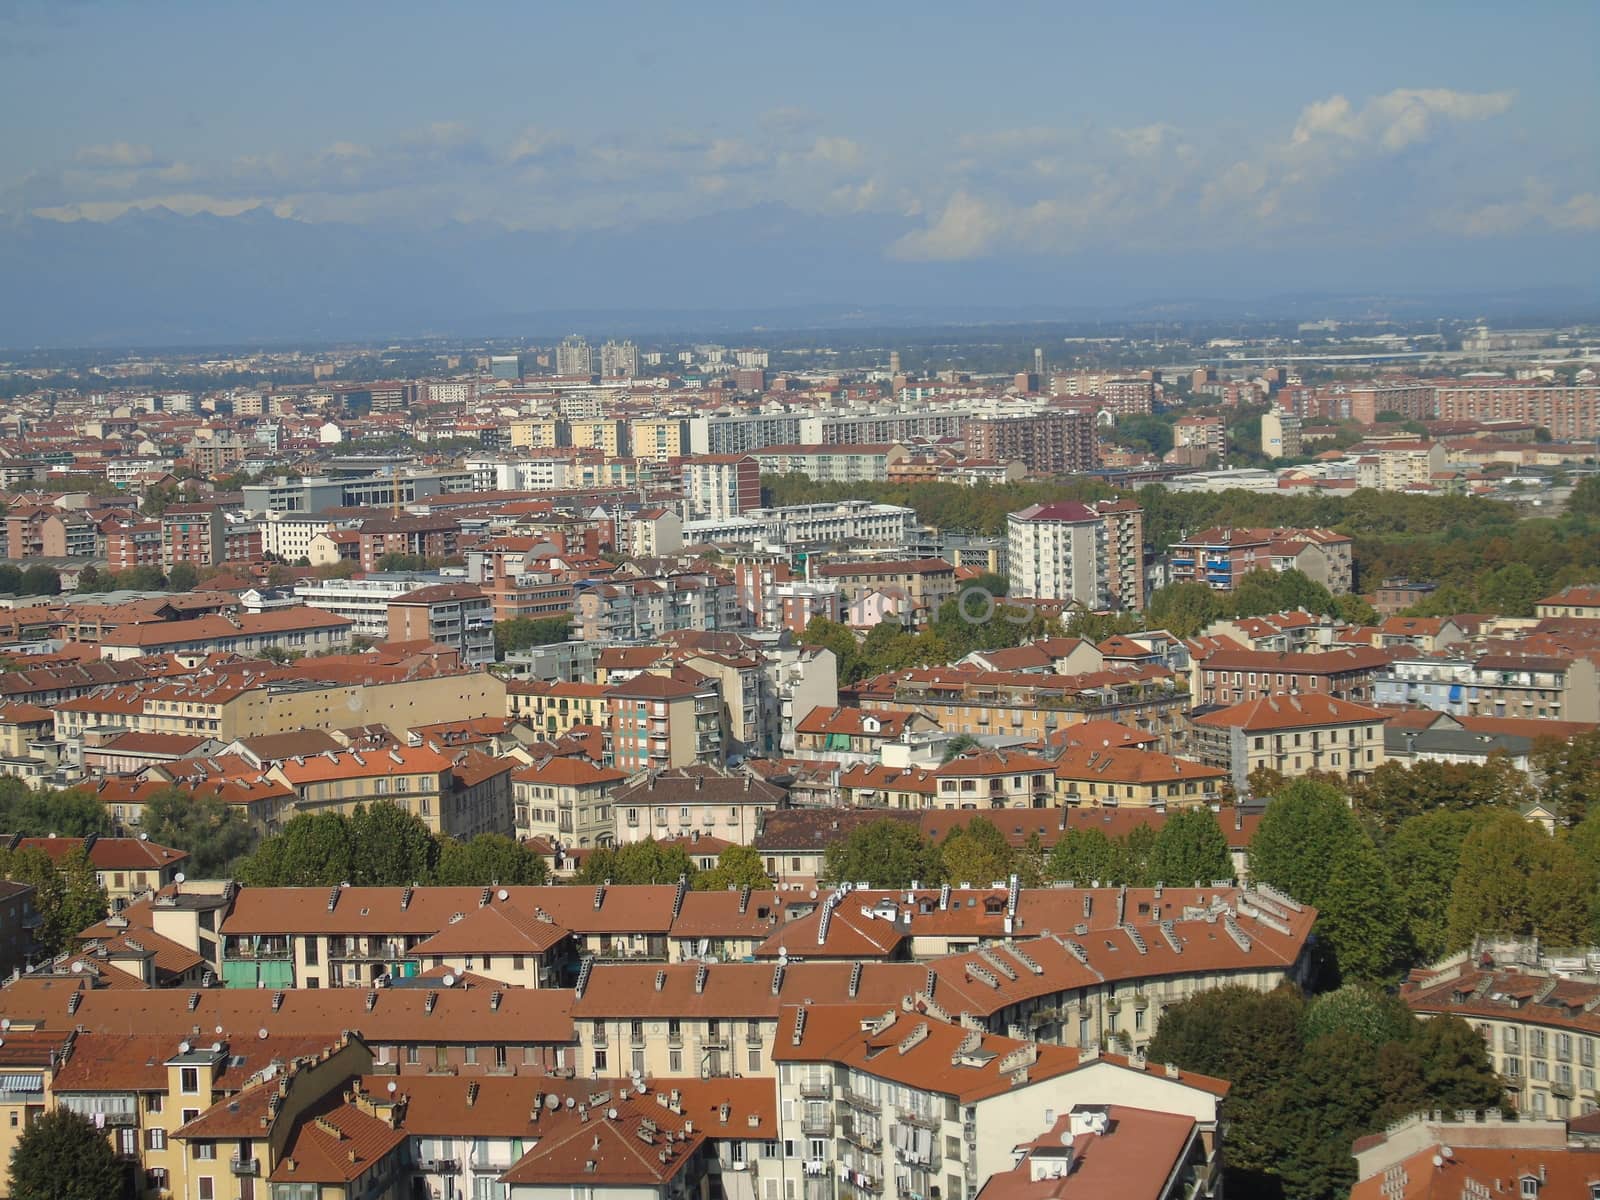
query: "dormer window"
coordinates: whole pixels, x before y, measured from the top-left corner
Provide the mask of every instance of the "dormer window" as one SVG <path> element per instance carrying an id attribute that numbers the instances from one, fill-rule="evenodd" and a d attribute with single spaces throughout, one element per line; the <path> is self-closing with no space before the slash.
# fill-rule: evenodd
<path id="1" fill-rule="evenodd" d="M 1538 1177 L 1531 1175 L 1524 1175 L 1520 1181 L 1520 1194 L 1523 1200 L 1536 1200 L 1540 1193 L 1541 1183 Z"/>

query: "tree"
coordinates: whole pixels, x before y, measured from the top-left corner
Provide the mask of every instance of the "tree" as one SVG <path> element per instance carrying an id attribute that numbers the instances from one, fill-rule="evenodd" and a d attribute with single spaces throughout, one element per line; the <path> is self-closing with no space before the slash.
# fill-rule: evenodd
<path id="1" fill-rule="evenodd" d="M 1565 824 L 1574 825 L 1582 822 L 1590 811 L 1600 812 L 1600 731 L 1590 730 L 1567 739 L 1553 738 L 1541 739 L 1535 746 L 1534 765 L 1544 780 L 1542 798 Z"/>
<path id="2" fill-rule="evenodd" d="M 608 882 L 619 884 L 671 884 L 685 877 L 692 883 L 697 874 L 697 867 L 681 845 L 659 843 L 652 838 L 615 848 L 603 847 L 591 852 L 574 881 L 581 884 L 596 885 Z"/>
<path id="3" fill-rule="evenodd" d="M 1150 596 L 1147 607 L 1147 626 L 1153 629 L 1163 629 L 1180 638 L 1188 638 L 1196 635 L 1223 615 L 1223 607 L 1215 592 L 1203 583 L 1186 582 L 1169 585 L 1159 589 Z"/>
<path id="4" fill-rule="evenodd" d="M 1216 880 L 1233 880 L 1233 870 L 1228 843 L 1212 813 L 1206 808 L 1190 808 L 1172 812 L 1153 842 L 1145 869 L 1144 882 L 1187 886 L 1193 883 L 1206 884 Z"/>
<path id="5" fill-rule="evenodd" d="M 432 881 L 440 853 L 439 845 L 426 824 L 417 816 L 389 802 L 356 805 L 349 819 L 352 875 L 346 877 L 353 883 L 365 886 L 404 886 Z"/>
<path id="6" fill-rule="evenodd" d="M 993 823 L 981 817 L 973 817 L 965 828 L 957 826 L 947 836 L 940 850 L 940 856 L 945 878 L 954 882 L 971 882 L 977 885 L 1007 879 L 1011 871 L 1013 854 L 1004 836 Z"/>
<path id="7" fill-rule="evenodd" d="M 80 592 L 92 592 L 103 586 L 102 574 L 92 565 L 83 567 L 79 572 L 74 590 Z"/>
<path id="8" fill-rule="evenodd" d="M 1022 847 L 1015 852 L 1013 862 L 1013 869 L 1019 878 L 1020 886 L 1027 888 L 1034 888 L 1046 886 L 1049 879 L 1047 857 L 1039 832 L 1035 831 L 1029 834 Z"/>
<path id="9" fill-rule="evenodd" d="M 1268 806 L 1249 848 L 1252 879 L 1270 885 L 1319 910 L 1317 929 L 1333 970 L 1353 978 L 1379 979 L 1398 965 L 1405 950 L 1404 925 L 1389 873 L 1371 841 L 1337 791 L 1321 782 L 1298 780 L 1287 785 Z"/>
<path id="10" fill-rule="evenodd" d="M 1590 922 L 1590 880 L 1571 843 L 1550 837 L 1542 828 L 1512 812 L 1499 812 L 1486 819 L 1463 840 L 1460 865 L 1452 890 L 1446 935 L 1450 948 L 1468 947 L 1476 935 L 1501 934 L 1523 937 L 1536 935 L 1550 945 L 1573 945 L 1587 940 Z"/>
<path id="11" fill-rule="evenodd" d="M 10 1194 L 13 1200 L 120 1200 L 123 1188 L 123 1169 L 117 1161 L 106 1135 L 85 1117 L 62 1106 L 46 1112 L 27 1126 L 17 1141 L 10 1165 Z"/>
<path id="12" fill-rule="evenodd" d="M 547 867 L 544 859 L 513 838 L 500 834 L 484 833 L 464 842 L 452 838 L 442 840 L 434 882 L 443 886 L 515 886 L 540 885 L 547 882 Z"/>
<path id="13" fill-rule="evenodd" d="M 15 595 L 22 594 L 23 586 L 23 571 L 11 563 L 0 564 L 0 594 Z"/>
<path id="14" fill-rule="evenodd" d="M 518 653 L 533 646 L 562 642 L 566 640 L 570 621 L 568 617 L 557 617 L 537 619 L 520 617 L 495 623 L 494 630 L 496 657 L 502 660 L 510 654 Z"/>
<path id="15" fill-rule="evenodd" d="M 153 842 L 185 851 L 191 856 L 186 871 L 192 878 L 211 878 L 226 874 L 230 866 L 253 849 L 258 839 L 256 832 L 239 814 L 236 808 L 211 797 L 198 797 L 179 788 L 163 788 L 147 800 L 142 815 L 142 828 Z"/>
<path id="16" fill-rule="evenodd" d="M 939 851 L 923 838 L 918 823 L 883 818 L 864 825 L 855 826 L 844 839 L 829 846 L 825 852 L 821 881 L 831 884 L 864 881 L 875 887 L 905 888 L 916 882 L 926 885 L 942 880 Z"/>
<path id="17" fill-rule="evenodd" d="M 1378 614 L 1371 604 L 1355 593 L 1345 593 L 1333 597 L 1334 615 L 1348 624 L 1359 626 L 1377 625 L 1379 619 Z"/>
<path id="18" fill-rule="evenodd" d="M 766 874 L 761 856 L 753 847 L 736 844 L 726 847 L 719 856 L 717 866 L 711 870 L 699 872 L 694 878 L 695 890 L 718 891 L 748 887 L 754 890 L 766 890 L 772 888 L 772 881 Z"/>
<path id="19" fill-rule="evenodd" d="M 44 564 L 35 564 L 28 567 L 21 575 L 20 592 L 25 595 L 52 596 L 60 594 L 62 589 L 59 571 Z"/>
<path id="20" fill-rule="evenodd" d="M 108 897 L 98 878 L 98 874 L 87 852 L 81 846 L 68 852 L 57 865 L 63 885 L 60 907 L 54 919 L 60 932 L 57 943 L 59 949 L 69 948 L 80 931 L 104 919 L 108 912 Z"/>
<path id="21" fill-rule="evenodd" d="M 354 882 L 353 840 L 349 820 L 336 812 L 298 814 L 289 820 L 280 833 L 264 840 L 253 854 L 240 864 L 239 875 L 242 882 L 258 886 L 330 886 L 343 882 Z"/>
<path id="22" fill-rule="evenodd" d="M 1132 881 L 1126 846 L 1110 837 L 1101 830 L 1093 828 L 1070 828 L 1065 830 L 1052 849 L 1046 862 L 1046 872 L 1049 878 L 1058 881 L 1071 881 L 1081 887 L 1097 882 L 1103 885 L 1127 884 Z"/>
<path id="23" fill-rule="evenodd" d="M 1573 487 L 1568 502 L 1568 512 L 1576 515 L 1600 516 L 1600 474 L 1587 476 Z"/>
<path id="24" fill-rule="evenodd" d="M 191 564 L 181 562 L 174 565 L 168 573 L 167 580 L 167 590 L 173 592 L 186 592 L 194 590 L 199 581 L 196 569 Z"/>
<path id="25" fill-rule="evenodd" d="M 1348 983 L 1339 988 L 1316 997 L 1306 1005 L 1302 1025 L 1303 1036 L 1308 1042 L 1320 1037 L 1340 1032 L 1352 1033 L 1373 1050 L 1391 1041 L 1410 1039 L 1417 1034 L 1419 1022 L 1404 1002 L 1368 984 Z"/>
<path id="26" fill-rule="evenodd" d="M 804 644 L 825 647 L 835 654 L 837 676 L 840 682 L 853 681 L 860 677 L 857 673 L 858 648 L 855 635 L 847 625 L 822 617 L 813 617 L 806 627 L 804 637 Z"/>
<path id="27" fill-rule="evenodd" d="M 1419 1042 L 1425 1092 L 1430 1106 L 1449 1111 L 1490 1109 L 1499 1106 L 1503 1098 L 1503 1084 L 1489 1063 L 1483 1038 L 1466 1022 L 1454 1015 L 1441 1015 L 1423 1022 Z"/>
<path id="28" fill-rule="evenodd" d="M 941 757 L 941 763 L 948 763 L 971 750 L 982 749 L 982 744 L 975 736 L 968 734 L 957 734 L 947 742 Z"/>
<path id="29" fill-rule="evenodd" d="M 1467 763 L 1457 764 L 1423 760 L 1407 764 L 1393 759 L 1377 767 L 1367 779 L 1352 787 L 1352 801 L 1380 841 L 1388 840 L 1407 818 L 1441 810 L 1471 810 L 1486 806 L 1514 807 L 1531 798 L 1524 773 L 1518 770 L 1506 756 L 1496 754 L 1483 764 Z"/>
<path id="30" fill-rule="evenodd" d="M 1452 891 L 1461 863 L 1463 841 L 1494 810 L 1482 809 L 1469 810 L 1443 810 L 1421 814 L 1405 819 L 1383 849 L 1397 886 L 1411 941 L 1420 960 L 1431 961 L 1448 952 L 1448 920 Z"/>
<path id="31" fill-rule="evenodd" d="M 20 778 L 0 776 L 0 829 L 29 836 L 58 836 L 85 837 L 91 834 L 109 835 L 113 829 L 111 815 L 94 796 L 77 790 L 31 789 Z"/>

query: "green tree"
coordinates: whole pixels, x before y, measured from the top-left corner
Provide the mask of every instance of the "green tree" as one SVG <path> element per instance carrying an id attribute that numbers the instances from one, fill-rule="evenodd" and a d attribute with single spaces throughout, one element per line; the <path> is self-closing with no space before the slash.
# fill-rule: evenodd
<path id="1" fill-rule="evenodd" d="M 1315 997 L 1305 1007 L 1302 1025 L 1303 1038 L 1308 1042 L 1320 1037 L 1340 1032 L 1353 1034 L 1374 1051 L 1388 1042 L 1413 1038 L 1419 1031 L 1419 1022 L 1405 1003 L 1369 984 L 1348 983 L 1337 989 Z"/>
<path id="2" fill-rule="evenodd" d="M 1397 886 L 1410 937 L 1419 958 L 1426 962 L 1439 958 L 1449 950 L 1448 923 L 1452 891 L 1460 868 L 1464 839 L 1494 811 L 1480 808 L 1475 810 L 1443 810 L 1421 814 L 1405 819 L 1383 849 Z"/>
<path id="3" fill-rule="evenodd" d="M 543 618 L 539 619 L 520 617 L 495 623 L 494 630 L 496 657 L 502 660 L 511 654 L 518 653 L 534 646 L 566 641 L 570 620 L 566 617 Z"/>
<path id="4" fill-rule="evenodd" d="M 59 595 L 62 589 L 60 576 L 58 571 L 44 564 L 35 564 L 28 567 L 21 575 L 20 593 L 25 595 L 46 596 Z"/>
<path id="5" fill-rule="evenodd" d="M 195 568 L 187 563 L 180 562 L 174 565 L 167 574 L 167 590 L 171 592 L 188 592 L 194 590 L 199 581 L 198 574 Z"/>
<path id="6" fill-rule="evenodd" d="M 953 828 L 941 846 L 940 855 L 944 877 L 954 882 L 969 881 L 976 885 L 1007 879 L 1011 871 L 1013 856 L 1010 846 L 995 824 L 981 817 L 973 817 L 966 826 Z"/>
<path id="7" fill-rule="evenodd" d="M 1371 841 L 1340 794 L 1328 784 L 1298 779 L 1284 787 L 1268 806 L 1250 846 L 1251 876 L 1319 910 L 1317 931 L 1335 972 L 1357 979 L 1381 978 L 1398 965 L 1405 952 L 1404 923 L 1388 872 Z"/>
<path id="8" fill-rule="evenodd" d="M 349 820 L 337 812 L 298 814 L 287 822 L 281 832 L 262 841 L 257 850 L 239 865 L 239 876 L 242 882 L 258 886 L 330 886 L 343 882 L 355 882 L 354 843 Z"/>
<path id="9" fill-rule="evenodd" d="M 824 647 L 832 651 L 836 659 L 837 677 L 841 683 L 858 679 L 858 647 L 854 633 L 847 625 L 822 617 L 815 617 L 807 624 L 803 640 L 805 644 Z"/>
<path id="10" fill-rule="evenodd" d="M 942 880 L 939 849 L 928 844 L 916 823 L 884 818 L 852 829 L 844 839 L 829 846 L 825 852 L 821 881 L 830 884 L 864 881 L 875 887 L 907 888 L 915 881 L 927 885 Z"/>
<path id="11" fill-rule="evenodd" d="M 59 944 L 62 949 L 70 945 L 82 930 L 103 920 L 108 915 L 108 897 L 98 878 L 98 874 L 88 854 L 81 846 L 65 854 L 58 866 L 63 886 L 61 905 L 57 918 L 61 934 Z"/>
<path id="12" fill-rule="evenodd" d="M 1425 1091 L 1430 1105 L 1444 1110 L 1485 1110 L 1499 1106 L 1503 1098 L 1503 1085 L 1489 1062 L 1483 1038 L 1466 1022 L 1452 1015 L 1443 1015 L 1424 1021 L 1418 1041 L 1421 1056 Z"/>
<path id="13" fill-rule="evenodd" d="M 982 748 L 982 743 L 975 737 L 969 734 L 957 734 L 947 742 L 941 757 L 941 763 L 948 763 L 969 751 Z"/>
<path id="14" fill-rule="evenodd" d="M 434 882 L 444 886 L 510 886 L 539 885 L 547 882 L 547 867 L 544 859 L 513 838 L 499 834 L 484 833 L 464 842 L 452 838 L 442 839 Z"/>
<path id="15" fill-rule="evenodd" d="M 1356 809 L 1381 842 L 1393 836 L 1398 827 L 1410 817 L 1442 810 L 1471 810 L 1487 806 L 1516 807 L 1531 798 L 1526 776 L 1503 755 L 1494 755 L 1484 764 L 1469 763 L 1457 764 L 1423 760 L 1409 763 L 1392 760 L 1379 765 L 1366 780 L 1352 787 L 1352 798 Z"/>
<path id="16" fill-rule="evenodd" d="M 123 1193 L 124 1172 L 115 1157 L 106 1134 L 85 1117 L 60 1106 L 44 1113 L 25 1127 L 15 1146 L 10 1165 L 10 1194 L 13 1200 L 119 1200 Z"/>
<path id="17" fill-rule="evenodd" d="M 1354 1031 L 1338 1030 L 1308 1042 L 1302 1050 L 1292 1082 L 1277 1098 L 1280 1113 L 1273 1132 L 1278 1142 L 1279 1161 L 1276 1171 L 1289 1197 L 1346 1197 L 1355 1181 L 1355 1163 L 1349 1145 L 1364 1129 L 1383 1100 L 1375 1053 Z"/>
<path id="18" fill-rule="evenodd" d="M 1587 476 L 1573 487 L 1568 503 L 1568 513 L 1587 516 L 1600 516 L 1600 474 Z"/>
<path id="19" fill-rule="evenodd" d="M 80 592 L 93 592 L 103 585 L 101 574 L 92 564 L 79 571 L 74 591 Z"/>
<path id="20" fill-rule="evenodd" d="M 353 875 L 347 877 L 352 883 L 365 886 L 402 886 L 432 882 L 440 853 L 439 845 L 426 824 L 417 816 L 389 802 L 356 805 L 348 820 Z"/>
<path id="21" fill-rule="evenodd" d="M 1019 878 L 1020 886 L 1027 888 L 1045 887 L 1049 881 L 1047 856 L 1039 833 L 1035 831 L 1029 834 L 1022 847 L 1016 850 L 1013 861 L 1013 869 Z"/>
<path id="22" fill-rule="evenodd" d="M 1533 615 L 1536 602 L 1544 591 L 1539 579 L 1527 564 L 1515 561 L 1485 573 L 1478 580 L 1477 593 L 1480 606 L 1501 616 L 1528 617 Z"/>
<path id="23" fill-rule="evenodd" d="M 1348 624 L 1360 626 L 1375 626 L 1379 620 L 1378 614 L 1371 604 L 1361 597 L 1353 593 L 1346 593 L 1333 597 L 1334 615 Z"/>
<path id="24" fill-rule="evenodd" d="M 753 847 L 736 844 L 726 847 L 719 856 L 717 866 L 710 870 L 704 870 L 694 877 L 695 890 L 717 891 L 747 887 L 757 890 L 770 889 L 773 885 L 765 870 L 761 855 Z"/>
<path id="25" fill-rule="evenodd" d="M 33 904 L 41 922 L 34 939 L 45 954 L 54 955 L 71 949 L 79 932 L 104 918 L 107 913 L 107 897 L 85 852 L 80 848 L 64 855 L 58 863 L 40 849 L 25 848 L 17 851 L 0 851 L 0 877 L 34 886 Z"/>
<path id="26" fill-rule="evenodd" d="M 1204 584 L 1187 582 L 1167 585 L 1150 595 L 1147 607 L 1146 622 L 1149 628 L 1165 630 L 1180 638 L 1194 637 L 1223 615 L 1224 610 L 1216 592 Z"/>
<path id="27" fill-rule="evenodd" d="M 111 815 L 94 796 L 77 790 L 31 789 L 20 778 L 0 776 L 0 829 L 29 836 L 58 836 L 86 837 L 90 834 L 108 835 L 114 830 Z"/>
<path id="28" fill-rule="evenodd" d="M 0 564 L 0 594 L 15 595 L 22 595 L 23 583 L 23 571 L 12 563 Z"/>
<path id="29" fill-rule="evenodd" d="M 158 791 L 146 801 L 141 819 L 143 831 L 153 842 L 185 851 L 191 856 L 185 871 L 191 878 L 211 878 L 227 874 L 230 866 L 253 849 L 258 839 L 256 832 L 234 807 L 210 797 L 198 797 L 179 788 L 169 787 Z"/>
<path id="30" fill-rule="evenodd" d="M 1537 935 L 1549 945 L 1570 945 L 1585 941 L 1589 932 L 1591 891 L 1587 874 L 1571 843 L 1553 838 L 1540 827 L 1512 812 L 1498 812 L 1487 818 L 1463 840 L 1460 866 L 1453 886 L 1446 934 L 1451 948 L 1468 947 L 1475 935 L 1502 934 L 1523 937 Z"/>
<path id="31" fill-rule="evenodd" d="M 1080 886 L 1087 886 L 1096 881 L 1103 885 L 1126 884 L 1132 882 L 1127 847 L 1097 828 L 1070 828 L 1065 830 L 1052 848 L 1046 862 L 1046 873 L 1051 880 L 1071 881 Z"/>
<path id="32" fill-rule="evenodd" d="M 1564 824 L 1575 825 L 1583 821 L 1590 812 L 1600 812 L 1600 729 L 1581 732 L 1570 738 L 1545 738 L 1536 743 L 1533 759 L 1535 767 L 1544 780 L 1541 797 Z"/>
<path id="33" fill-rule="evenodd" d="M 596 885 L 609 881 L 615 884 L 670 884 L 686 877 L 692 884 L 697 874 L 697 867 L 681 845 L 660 843 L 652 838 L 614 848 L 600 848 L 589 854 L 575 879 L 579 884 Z"/>
<path id="34" fill-rule="evenodd" d="M 1206 884 L 1218 880 L 1232 880 L 1234 876 L 1228 843 L 1214 815 L 1207 808 L 1189 808 L 1172 812 L 1153 842 L 1145 869 L 1145 884 L 1163 883 L 1175 886 L 1187 886 L 1193 883 Z"/>

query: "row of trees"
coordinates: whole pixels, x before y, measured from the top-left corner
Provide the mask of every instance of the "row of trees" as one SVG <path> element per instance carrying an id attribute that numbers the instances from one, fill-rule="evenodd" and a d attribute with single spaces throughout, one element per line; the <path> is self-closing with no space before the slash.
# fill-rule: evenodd
<path id="1" fill-rule="evenodd" d="M 1149 597 L 1145 619 L 1150 628 L 1165 629 L 1179 637 L 1192 637 L 1217 620 L 1248 617 L 1296 609 L 1335 617 L 1353 624 L 1373 624 L 1378 617 L 1374 609 L 1357 595 L 1332 595 L 1326 587 L 1294 569 L 1279 573 L 1262 569 L 1245 574 L 1231 592 L 1219 592 L 1200 582 L 1179 582 L 1159 589 Z"/>
<path id="2" fill-rule="evenodd" d="M 1489 802 L 1470 807 L 1439 807 L 1405 817 L 1391 831 L 1378 822 L 1370 826 L 1336 787 L 1318 780 L 1299 780 L 1282 788 L 1267 807 L 1249 847 L 1251 877 L 1318 909 L 1317 942 L 1326 979 L 1390 980 L 1405 966 L 1468 947 L 1476 935 L 1538 936 L 1548 945 L 1585 945 L 1600 935 L 1600 810 L 1554 835 L 1506 805 Z"/>
<path id="3" fill-rule="evenodd" d="M 866 882 L 875 887 L 904 888 L 912 884 L 971 883 L 980 887 L 1016 874 L 1023 887 L 1036 887 L 1069 880 L 1079 884 L 1146 886 L 1161 883 L 1190 885 L 1234 878 L 1228 846 L 1214 815 L 1204 808 L 1172 812 L 1159 832 L 1148 826 L 1137 827 L 1127 838 L 1115 839 L 1094 828 L 1068 830 L 1047 853 L 1037 833 L 1015 847 L 991 820 L 976 815 L 953 827 L 940 842 L 924 838 L 917 823 L 886 818 L 859 826 L 825 852 L 822 878 L 825 883 Z"/>
<path id="4" fill-rule="evenodd" d="M 1465 1022 L 1448 1016 L 1419 1021 L 1400 1000 L 1361 985 L 1349 985 L 1306 1002 L 1291 986 L 1265 994 L 1240 986 L 1205 992 L 1164 1011 L 1148 1052 L 1152 1060 L 1232 1081 L 1224 1112 L 1228 1124 L 1226 1188 L 1230 1197 L 1317 1200 L 1348 1196 L 1355 1176 L 1352 1141 L 1416 1110 L 1493 1109 L 1501 1100 L 1501 1085 L 1489 1063 L 1482 1038 Z"/>
<path id="5" fill-rule="evenodd" d="M 513 838 L 498 834 L 482 834 L 466 842 L 434 835 L 421 819 L 389 802 L 357 805 L 350 815 L 333 812 L 300 814 L 292 818 L 279 833 L 263 840 L 253 853 L 236 864 L 239 881 L 258 886 L 330 886 L 343 882 L 361 886 L 449 885 L 468 886 L 542 884 L 547 878 L 546 862 Z"/>
<path id="6" fill-rule="evenodd" d="M 651 838 L 617 847 L 604 847 L 588 851 L 573 882 L 580 885 L 619 884 L 673 884 L 683 877 L 697 891 L 717 891 L 747 886 L 756 889 L 770 888 L 772 884 L 766 873 L 759 853 L 750 846 L 732 845 L 722 851 L 716 867 L 703 871 L 681 843 L 660 843 Z"/>

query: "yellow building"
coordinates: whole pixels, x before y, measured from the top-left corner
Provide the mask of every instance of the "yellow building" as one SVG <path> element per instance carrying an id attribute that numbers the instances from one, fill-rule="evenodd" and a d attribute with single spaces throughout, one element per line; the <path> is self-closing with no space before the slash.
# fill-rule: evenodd
<path id="1" fill-rule="evenodd" d="M 566 444 L 564 422 L 554 417 L 530 417 L 513 420 L 509 429 L 510 445 L 514 448 L 554 448 Z"/>
<path id="2" fill-rule="evenodd" d="M 607 457 L 625 456 L 628 452 L 627 424 L 620 419 L 604 418 L 574 419 L 568 423 L 571 446 L 578 448 L 592 448 L 602 450 Z"/>

